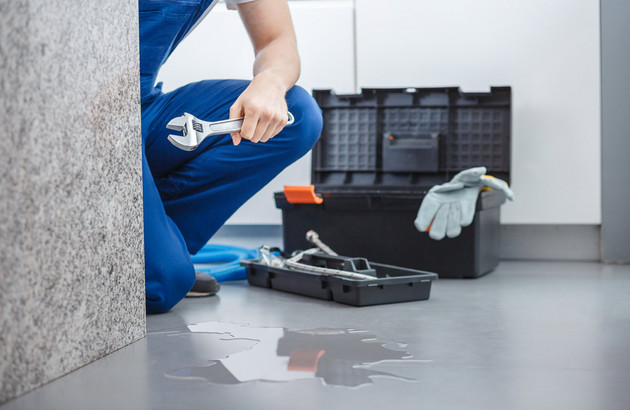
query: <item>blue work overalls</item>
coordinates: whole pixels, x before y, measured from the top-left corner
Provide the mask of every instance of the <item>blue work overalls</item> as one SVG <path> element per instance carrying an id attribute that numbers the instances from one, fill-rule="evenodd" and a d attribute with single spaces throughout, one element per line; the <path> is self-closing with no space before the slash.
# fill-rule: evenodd
<path id="1" fill-rule="evenodd" d="M 321 111 L 310 95 L 303 88 L 293 87 L 286 96 L 289 109 L 294 115 L 296 121 L 268 142 L 255 144 L 245 140 L 235 147 L 228 134 L 207 138 L 197 150 L 188 152 L 177 149 L 166 139 L 170 131 L 164 127 L 171 119 L 188 112 L 203 120 L 214 121 L 229 118 L 229 108 L 250 82 L 242 80 L 209 80 L 190 84 L 168 93 L 161 93 L 160 84 L 154 86 L 158 70 L 173 50 L 210 5 L 211 0 L 139 0 L 143 170 L 146 293 L 147 313 L 162 312 L 170 309 L 185 296 L 195 281 L 195 274 L 190 255 L 195 254 L 240 206 L 286 167 L 309 151 L 320 135 L 322 123 Z M 216 64 L 230 64 L 218 60 Z"/>

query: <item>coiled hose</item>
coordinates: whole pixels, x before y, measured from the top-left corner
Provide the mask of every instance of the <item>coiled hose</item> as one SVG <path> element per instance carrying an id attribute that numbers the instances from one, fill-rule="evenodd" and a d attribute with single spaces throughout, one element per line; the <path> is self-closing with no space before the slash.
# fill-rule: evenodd
<path id="1" fill-rule="evenodd" d="M 192 261 L 195 266 L 196 271 L 208 274 L 212 276 L 219 282 L 247 279 L 246 268 L 240 265 L 240 260 L 257 258 L 258 254 L 258 249 L 249 249 L 232 246 L 215 244 L 206 244 L 198 253 L 192 256 Z M 212 265 L 210 266 L 196 266 L 198 265 Z"/>

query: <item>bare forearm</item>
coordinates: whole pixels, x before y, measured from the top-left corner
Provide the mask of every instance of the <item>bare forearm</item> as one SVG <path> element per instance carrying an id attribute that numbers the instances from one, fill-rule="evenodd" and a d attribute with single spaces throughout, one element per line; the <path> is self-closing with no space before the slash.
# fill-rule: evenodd
<path id="1" fill-rule="evenodd" d="M 285 92 L 289 90 L 296 82 L 300 74 L 300 61 L 295 42 L 293 38 L 279 38 L 267 45 L 256 54 L 253 70 L 254 77 L 264 76 L 265 81 L 270 81 L 280 87 Z"/>
<path id="2" fill-rule="evenodd" d="M 238 145 L 243 138 L 252 142 L 265 142 L 280 132 L 288 120 L 285 94 L 296 82 L 300 72 L 300 64 L 297 48 L 297 43 L 288 5 L 286 0 L 257 0 L 257 1 L 239 4 L 239 13 L 252 42 L 255 54 L 255 60 L 253 69 L 254 77 L 249 85 L 230 108 L 230 118 L 244 117 L 241 131 L 232 134 L 234 144 Z"/>

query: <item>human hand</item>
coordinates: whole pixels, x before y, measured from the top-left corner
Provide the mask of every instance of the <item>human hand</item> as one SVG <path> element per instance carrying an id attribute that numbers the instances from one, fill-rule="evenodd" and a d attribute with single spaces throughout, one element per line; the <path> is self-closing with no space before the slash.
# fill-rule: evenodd
<path id="1" fill-rule="evenodd" d="M 432 239 L 439 240 L 447 236 L 451 238 L 457 237 L 461 232 L 461 228 L 470 225 L 474 218 L 476 204 L 479 192 L 485 187 L 501 191 L 508 199 L 513 200 L 514 196 L 511 190 L 504 181 L 490 176 L 485 175 L 486 167 L 476 167 L 458 173 L 450 182 L 432 187 L 424 198 L 419 210 L 418 215 L 414 223 L 417 229 L 421 232 L 429 231 L 429 235 Z"/>
<path id="2" fill-rule="evenodd" d="M 233 144 L 238 145 L 243 138 L 255 143 L 266 142 L 279 133 L 288 122 L 288 109 L 285 97 L 286 91 L 280 82 L 271 74 L 262 72 L 257 75 L 230 108 L 230 118 L 244 117 L 240 132 L 231 133 Z"/>

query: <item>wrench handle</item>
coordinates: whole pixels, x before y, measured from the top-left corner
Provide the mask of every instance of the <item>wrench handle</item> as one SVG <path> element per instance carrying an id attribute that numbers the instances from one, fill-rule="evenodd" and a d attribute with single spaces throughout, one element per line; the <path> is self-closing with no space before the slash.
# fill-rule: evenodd
<path id="1" fill-rule="evenodd" d="M 236 132 L 240 132 L 242 125 L 243 121 L 243 117 L 238 117 L 240 118 L 236 118 L 213 122 L 207 123 L 206 124 L 209 130 L 208 135 L 216 135 L 229 133 Z M 286 125 L 290 125 L 294 123 L 294 117 L 292 113 L 288 112 L 288 121 Z"/>
<path id="2" fill-rule="evenodd" d="M 207 135 L 214 135 L 225 134 L 235 132 L 239 132 L 241 129 L 243 121 L 243 117 L 207 123 L 209 131 Z"/>

